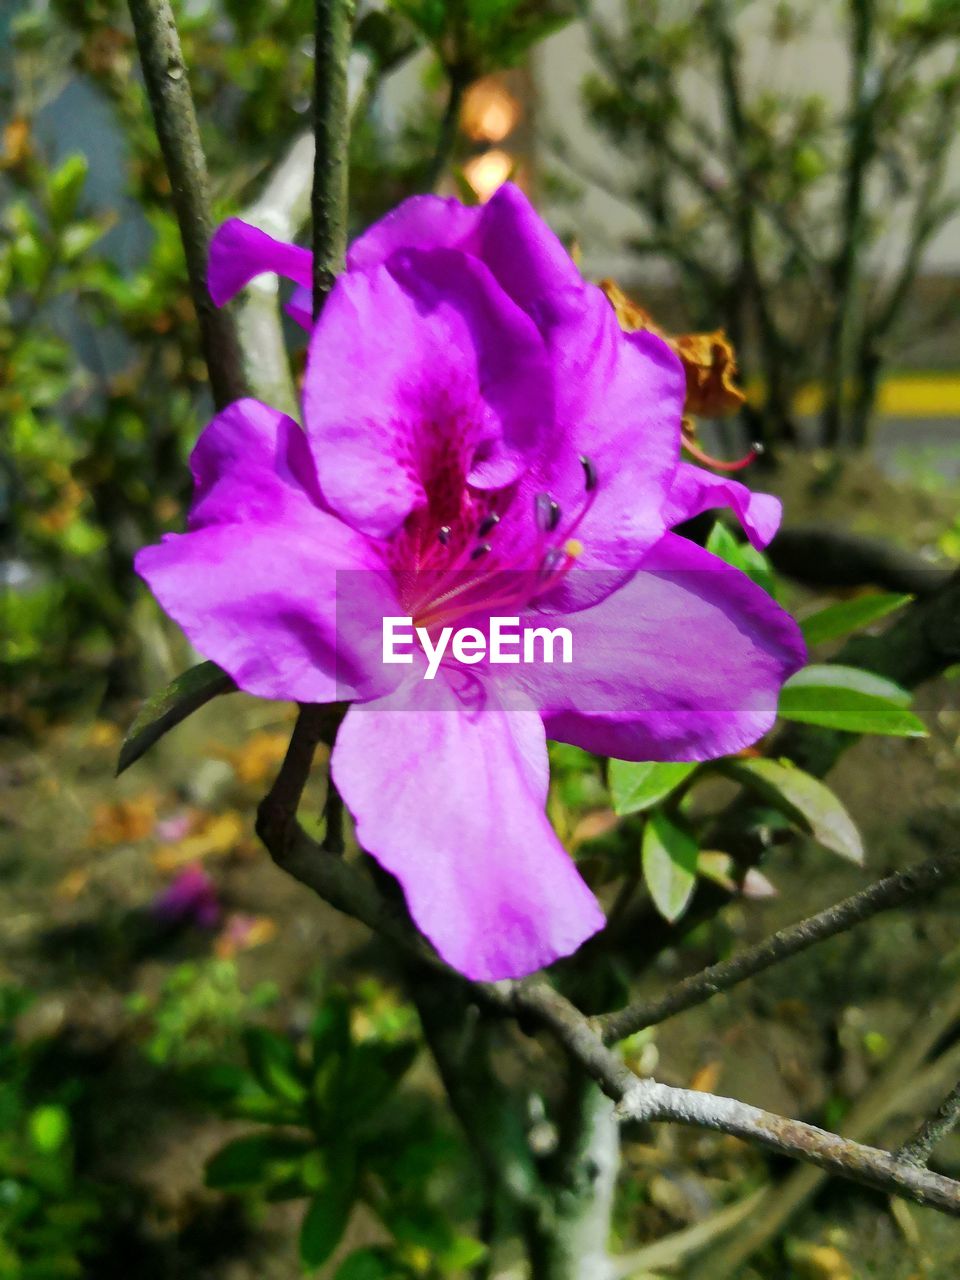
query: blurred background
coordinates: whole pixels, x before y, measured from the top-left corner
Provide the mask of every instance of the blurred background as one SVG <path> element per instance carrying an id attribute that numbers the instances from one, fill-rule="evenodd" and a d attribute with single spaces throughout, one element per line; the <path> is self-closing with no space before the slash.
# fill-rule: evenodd
<path id="1" fill-rule="evenodd" d="M 140 701 L 195 660 L 132 572 L 133 552 L 183 521 L 189 491 L 186 457 L 212 407 L 169 189 L 144 94 L 125 5 L 109 0 L 6 1 L 0 8 L 0 598 L 3 686 L 0 800 L 0 1278 L 130 1275 L 237 1280 L 300 1275 L 295 1241 L 303 1204 L 206 1171 L 205 1161 L 244 1129 L 238 1095 L 259 1088 L 256 1064 L 306 1035 L 318 1006 L 340 1009 L 356 1038 L 397 1056 L 416 1019 L 367 935 L 279 875 L 256 845 L 251 819 L 289 738 L 291 708 L 232 697 L 208 706 L 117 781 L 116 751 Z M 699 448 L 726 461 L 763 447 L 743 479 L 784 497 L 786 532 L 770 550 L 785 601 L 803 611 L 867 586 L 924 596 L 960 557 L 960 147 L 960 4 L 952 0 L 609 0 L 468 4 L 470 21 L 452 41 L 454 3 L 401 0 L 361 7 L 351 65 L 353 234 L 411 193 L 431 188 L 481 202 L 509 177 L 521 184 L 622 314 L 675 335 L 705 334 L 738 361 L 698 420 Z M 815 966 L 785 968 L 634 1047 L 649 1070 L 833 1125 L 856 1104 L 882 1121 L 896 1053 L 957 939 L 951 912 L 932 908 L 860 938 L 829 943 Z M 781 1179 L 789 1211 L 769 1216 L 729 1276 L 948 1280 L 960 1270 L 960 1226 L 810 1176 L 809 1186 L 729 1140 L 671 1132 L 632 1147 L 614 1224 L 621 1240 L 635 1245 L 698 1223 L 717 1205 Z M 313 70 L 311 0 L 184 0 L 176 6 L 220 217 L 239 212 L 304 240 L 311 159 L 307 128 Z M 352 1272 L 346 1276 L 482 1274 L 469 1224 L 479 1208 L 476 1174 L 420 1058 L 407 1075 L 401 1119 L 378 1177 L 384 1204 L 352 1216 L 344 1248 L 375 1249 L 387 1220 L 409 1270 Z M 863 831 L 873 874 L 955 840 L 960 702 L 954 669 L 920 690 L 929 739 L 864 741 L 847 754 L 831 780 Z M 765 887 L 661 955 L 649 982 L 789 920 L 863 882 L 858 868 L 818 860 L 801 844 L 777 854 Z M 616 824 L 597 761 L 558 751 L 551 814 L 589 876 Z M 940 1031 L 947 1049 L 956 1035 L 956 1010 Z M 303 342 L 288 331 L 297 369 Z"/>

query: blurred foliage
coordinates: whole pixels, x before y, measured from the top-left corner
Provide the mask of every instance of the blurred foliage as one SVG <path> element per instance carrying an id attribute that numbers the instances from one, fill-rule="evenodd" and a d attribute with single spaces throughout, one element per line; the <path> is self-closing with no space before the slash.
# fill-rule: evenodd
<path id="1" fill-rule="evenodd" d="M 622 162 L 615 177 L 556 138 L 557 153 L 584 179 L 611 190 L 640 213 L 647 230 L 628 245 L 632 252 L 669 266 L 691 328 L 727 327 L 749 382 L 763 388 L 742 411 L 749 437 L 771 445 L 798 440 L 796 394 L 811 383 L 822 389 L 819 441 L 826 446 L 859 447 L 867 440 L 881 371 L 900 361 L 905 344 L 936 331 L 960 313 L 957 291 L 908 333 L 903 323 L 926 248 L 960 209 L 960 193 L 949 184 L 948 161 L 960 111 L 960 6 L 953 0 L 868 0 L 828 7 L 810 0 L 622 0 L 613 14 L 586 0 L 579 6 L 587 24 L 595 66 L 582 88 L 591 122 L 618 151 Z M 798 47 L 813 53 L 815 38 L 832 40 L 847 59 L 839 100 L 776 76 Z"/>
<path id="2" fill-rule="evenodd" d="M 17 1044 L 14 1024 L 30 1003 L 29 995 L 9 987 L 0 989 L 0 1277 L 4 1280 L 66 1280 L 87 1274 L 84 1263 L 94 1243 L 102 1211 L 98 1191 L 78 1175 L 75 1162 L 69 1084 L 54 1095 L 38 1096 L 38 1080 L 42 1067 L 42 1046 Z"/>

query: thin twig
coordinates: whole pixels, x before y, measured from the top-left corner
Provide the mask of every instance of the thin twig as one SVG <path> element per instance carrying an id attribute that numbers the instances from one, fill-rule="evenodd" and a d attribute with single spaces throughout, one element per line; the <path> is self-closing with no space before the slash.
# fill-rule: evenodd
<path id="1" fill-rule="evenodd" d="M 901 906 L 960 878 L 960 854 L 931 859 L 885 878 L 814 915 L 779 931 L 729 960 L 714 965 L 682 981 L 657 999 L 637 1001 L 597 1020 L 606 1043 L 614 1043 L 647 1027 L 656 1025 L 683 1011 L 700 1004 L 821 941 L 846 931 L 882 912 Z"/>
<path id="2" fill-rule="evenodd" d="M 199 135 L 197 119 L 170 0 L 128 0 L 141 63 L 156 130 L 170 182 L 204 354 L 216 407 L 222 407 L 247 394 L 240 341 L 231 309 L 214 307 L 206 285 L 207 256 L 213 227 L 207 167 Z"/>
<path id="3" fill-rule="evenodd" d="M 912 1138 L 902 1146 L 897 1155 L 897 1159 L 921 1168 L 926 1167 L 935 1148 L 960 1122 L 960 1083 L 958 1083 L 937 1109 L 936 1113 L 927 1119 Z"/>
<path id="4" fill-rule="evenodd" d="M 315 153 L 313 186 L 311 199 L 313 260 L 314 314 L 318 315 L 344 262 L 348 232 L 349 118 L 348 66 L 355 0 L 316 0 L 314 120 Z"/>

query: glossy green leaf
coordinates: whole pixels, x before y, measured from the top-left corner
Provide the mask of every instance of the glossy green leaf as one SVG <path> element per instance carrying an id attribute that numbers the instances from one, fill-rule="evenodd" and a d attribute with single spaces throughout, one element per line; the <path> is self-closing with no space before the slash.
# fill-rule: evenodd
<path id="1" fill-rule="evenodd" d="M 129 729 L 120 750 L 117 768 L 118 776 L 144 755 L 146 751 L 170 730 L 212 699 L 236 689 L 234 681 L 214 663 L 206 661 L 191 668 L 176 678 L 163 690 L 148 700 L 141 709 Z"/>
<path id="2" fill-rule="evenodd" d="M 800 623 L 805 642 L 811 646 L 839 638 L 864 628 L 902 607 L 913 599 L 911 595 L 886 593 L 872 593 L 826 607 Z"/>
<path id="3" fill-rule="evenodd" d="M 861 838 L 850 816 L 838 798 L 824 783 L 802 770 L 785 763 L 766 759 L 731 759 L 724 762 L 723 771 L 758 794 L 766 802 L 783 813 L 796 825 L 828 849 L 858 864 L 862 864 L 864 855 Z"/>
<path id="4" fill-rule="evenodd" d="M 914 737 L 927 736 L 924 724 L 908 707 L 912 695 L 894 683 L 866 671 L 832 664 L 807 666 L 788 681 L 781 692 L 778 712 L 783 718 L 854 733 Z"/>
<path id="5" fill-rule="evenodd" d="M 653 812 L 647 822 L 642 843 L 642 863 L 645 882 L 658 911 L 670 922 L 676 921 L 686 908 L 695 887 L 698 855 L 698 846 L 690 833 L 661 812 Z"/>
<path id="6" fill-rule="evenodd" d="M 706 550 L 746 574 L 771 596 L 776 596 L 774 575 L 770 563 L 764 554 L 747 541 L 739 541 L 723 522 L 717 520 L 705 544 Z"/>
<path id="7" fill-rule="evenodd" d="M 672 793 L 698 767 L 696 763 L 680 762 L 630 762 L 610 759 L 608 771 L 608 781 L 615 812 L 621 816 L 648 810 Z"/>

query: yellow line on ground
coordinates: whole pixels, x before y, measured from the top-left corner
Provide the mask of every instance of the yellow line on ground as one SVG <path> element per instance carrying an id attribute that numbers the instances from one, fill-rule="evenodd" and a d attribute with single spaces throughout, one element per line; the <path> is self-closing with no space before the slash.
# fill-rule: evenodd
<path id="1" fill-rule="evenodd" d="M 903 374 L 889 377 L 882 382 L 878 398 L 877 413 L 882 416 L 920 418 L 960 418 L 960 374 Z M 796 411 L 803 416 L 816 414 L 822 408 L 823 394 L 818 386 L 808 386 L 799 393 L 795 402 Z"/>

